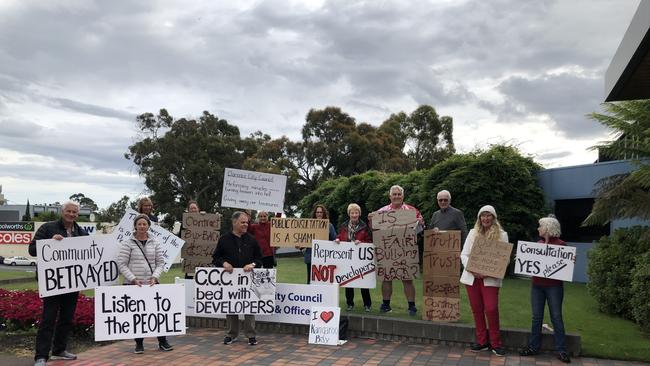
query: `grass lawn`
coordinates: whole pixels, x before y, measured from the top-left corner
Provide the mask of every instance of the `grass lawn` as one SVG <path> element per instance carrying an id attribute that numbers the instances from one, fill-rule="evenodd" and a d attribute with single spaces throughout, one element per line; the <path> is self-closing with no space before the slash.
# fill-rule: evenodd
<path id="1" fill-rule="evenodd" d="M 1 267 L 0 268 L 0 280 L 14 279 L 29 278 L 35 278 L 35 267 L 31 267 L 32 271 L 28 272 L 24 271 L 20 271 L 6 270 Z"/>
<path id="2" fill-rule="evenodd" d="M 642 361 L 650 362 L 650 340 L 642 334 L 638 326 L 633 322 L 599 313 L 595 300 L 588 294 L 585 284 L 565 283 L 565 293 L 563 307 L 565 325 L 567 333 L 579 333 L 582 338 L 582 351 L 584 356 Z M 505 279 L 500 292 L 500 318 L 502 327 L 529 329 L 531 321 L 530 296 L 530 281 L 523 279 Z M 278 283 L 306 283 L 306 266 L 301 257 L 283 257 L 278 259 Z M 407 314 L 407 306 L 401 281 L 394 281 L 391 305 L 393 312 L 382 316 L 398 318 L 410 318 Z M 469 324 L 473 322 L 465 290 L 461 287 L 461 322 Z M 381 302 L 381 288 L 371 289 L 373 315 L 379 315 L 379 306 Z M 172 268 L 169 272 L 162 274 L 161 283 L 173 283 L 175 277 L 184 277 L 179 268 Z M 37 283 L 33 282 L 0 286 L 6 289 L 37 289 Z M 419 311 L 423 309 L 421 296 L 422 292 L 422 281 L 418 278 L 415 282 L 416 290 L 416 305 Z M 364 314 L 360 292 L 355 289 L 355 308 L 352 313 Z M 346 309 L 344 289 L 340 289 L 340 304 L 344 314 Z M 94 291 L 89 289 L 83 293 L 92 297 Z M 550 324 L 550 318 L 547 313 L 544 321 Z M 6 271 L 0 271 L 0 277 L 6 275 Z"/>

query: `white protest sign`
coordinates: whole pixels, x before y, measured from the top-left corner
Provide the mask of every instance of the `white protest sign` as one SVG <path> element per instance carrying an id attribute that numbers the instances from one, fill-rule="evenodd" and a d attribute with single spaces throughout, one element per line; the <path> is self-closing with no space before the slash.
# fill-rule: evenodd
<path id="1" fill-rule="evenodd" d="M 327 284 L 338 283 L 341 287 L 362 288 L 376 288 L 376 275 L 375 254 L 374 245 L 371 243 L 362 243 L 356 244 L 352 242 L 341 242 L 338 244 L 332 241 L 318 240 L 314 240 L 312 244 L 311 275 L 311 283 L 318 284 Z"/>
<path id="2" fill-rule="evenodd" d="M 275 278 L 276 274 L 276 269 L 257 269 L 247 272 L 240 268 L 234 269 L 232 273 L 226 272 L 223 268 L 203 267 L 197 267 L 195 271 L 194 282 L 195 313 L 199 315 L 204 314 L 273 314 L 276 282 Z"/>
<path id="3" fill-rule="evenodd" d="M 256 316 L 256 321 L 262 321 L 293 324 L 300 324 L 309 325 L 311 320 L 311 308 L 314 306 L 337 306 L 339 302 L 339 295 L 338 286 L 334 285 L 313 285 L 276 283 L 275 305 L 274 314 L 261 314 Z M 176 283 L 185 283 L 185 289 L 186 315 L 189 316 L 213 318 L 225 318 L 226 314 L 196 314 L 194 304 L 195 300 L 194 293 L 194 279 L 183 279 L 176 277 Z"/>
<path id="4" fill-rule="evenodd" d="M 124 286 L 96 287 L 95 292 L 95 341 L 139 338 L 156 336 L 181 335 L 186 333 L 186 327 L 185 298 L 177 295 L 185 290 L 183 284 L 165 284 L 150 286 Z"/>
<path id="5" fill-rule="evenodd" d="M 119 249 L 114 237 L 110 235 L 94 235 L 65 238 L 59 241 L 52 239 L 40 240 L 36 241 L 38 264 L 37 268 L 38 276 L 39 296 L 43 297 L 89 289 L 103 285 L 111 285 L 117 283 L 119 272 L 116 261 Z"/>
<path id="6" fill-rule="evenodd" d="M 163 255 L 165 263 L 164 267 L 164 271 L 167 272 L 171 266 L 174 259 L 178 256 L 185 241 L 178 237 L 162 227 L 156 224 L 152 224 L 148 230 L 149 235 L 159 241 L 163 250 Z M 112 233 L 118 243 L 122 241 L 130 238 L 133 234 L 134 225 L 133 221 L 139 213 L 128 207 L 125 213 L 118 225 L 114 228 Z"/>
<path id="7" fill-rule="evenodd" d="M 556 245 L 523 241 L 518 241 L 515 263 L 515 274 L 548 278 L 564 281 L 572 281 L 576 255 L 576 248 L 563 245 Z"/>
<path id="8" fill-rule="evenodd" d="M 309 344 L 334 345 L 338 345 L 339 335 L 339 329 L 340 307 L 313 307 L 311 310 L 312 315 L 309 330 Z"/>
<path id="9" fill-rule="evenodd" d="M 221 206 L 226 207 L 257 210 L 259 211 L 282 212 L 283 210 L 287 177 L 283 175 L 265 173 L 228 168 L 225 168 L 224 177 Z"/>

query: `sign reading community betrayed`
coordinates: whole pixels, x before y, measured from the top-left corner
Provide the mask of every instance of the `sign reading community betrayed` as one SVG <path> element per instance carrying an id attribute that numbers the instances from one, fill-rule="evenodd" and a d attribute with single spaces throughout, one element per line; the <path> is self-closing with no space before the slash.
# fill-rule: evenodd
<path id="1" fill-rule="evenodd" d="M 112 235 L 96 235 L 65 238 L 59 241 L 52 239 L 40 240 L 36 241 L 38 266 L 37 265 L 38 276 L 39 296 L 44 297 L 94 288 L 98 286 L 111 285 L 116 284 L 119 273 L 116 261 L 119 248 Z"/>
<path id="2" fill-rule="evenodd" d="M 271 218 L 271 246 L 282 247 L 312 247 L 312 240 L 329 240 L 329 221 L 325 219 L 293 218 Z"/>
<path id="3" fill-rule="evenodd" d="M 337 243 L 332 241 L 314 240 L 312 248 L 311 271 L 311 283 L 318 284 L 339 284 L 340 287 L 363 288 L 376 288 L 376 270 L 374 245 L 371 243 L 362 243 L 356 244 L 352 242 L 343 242 Z"/>
<path id="4" fill-rule="evenodd" d="M 273 314 L 264 314 L 256 315 L 256 320 L 281 323 L 310 325 L 311 317 L 311 308 L 315 306 L 337 306 L 339 302 L 339 291 L 337 285 L 314 285 L 276 283 L 275 308 Z M 195 312 L 194 283 L 194 279 L 183 279 L 176 277 L 176 283 L 185 283 L 186 315 L 190 316 L 212 318 L 225 318 L 226 314 L 199 314 Z"/>
<path id="5" fill-rule="evenodd" d="M 235 268 L 231 274 L 227 272 L 222 268 L 200 267 L 195 269 L 194 283 L 195 311 L 198 315 L 205 314 L 273 314 L 276 286 L 276 269 L 257 269 L 247 272 L 240 268 Z"/>
<path id="6" fill-rule="evenodd" d="M 515 264 L 515 274 L 541 277 L 565 281 L 572 281 L 576 256 L 576 248 L 563 245 L 556 245 L 523 241 L 518 241 Z"/>
<path id="7" fill-rule="evenodd" d="M 150 236 L 156 239 L 160 242 L 163 249 L 163 255 L 165 263 L 164 267 L 164 271 L 168 271 L 174 261 L 179 254 L 181 249 L 185 242 L 185 241 L 178 237 L 159 225 L 153 223 L 150 227 L 148 232 Z M 114 229 L 112 233 L 118 243 L 129 238 L 133 235 L 134 225 L 133 221 L 139 213 L 128 207 L 125 213 L 119 223 Z"/>
<path id="8" fill-rule="evenodd" d="M 339 336 L 339 331 L 340 307 L 313 307 L 311 313 L 312 315 L 309 330 L 309 344 L 331 345 L 338 346 Z"/>
<path id="9" fill-rule="evenodd" d="M 95 341 L 126 339 L 160 336 L 182 335 L 186 333 L 185 297 L 177 295 L 185 290 L 183 284 L 163 284 L 152 286 L 124 286 L 96 287 L 95 292 Z"/>
<path id="10" fill-rule="evenodd" d="M 513 244 L 507 242 L 493 241 L 489 241 L 484 238 L 477 236 L 470 253 L 466 269 L 471 272 L 479 273 L 485 276 L 497 278 L 503 278 L 510 260 L 510 255 L 512 251 Z"/>
<path id="11" fill-rule="evenodd" d="M 377 264 L 377 277 L 382 280 L 387 281 L 396 280 L 410 280 L 416 278 L 419 273 L 419 262 L 416 229 L 417 222 L 415 210 L 396 210 L 394 211 L 374 212 L 372 216 L 373 238 Z"/>
<path id="12" fill-rule="evenodd" d="M 423 283 L 424 305 L 423 320 L 436 321 L 458 321 L 460 317 L 460 295 L 459 280 L 461 268 L 460 254 L 461 246 L 461 238 L 460 231 L 440 231 L 426 230 L 424 237 L 423 270 L 424 279 Z"/>
<path id="13" fill-rule="evenodd" d="M 221 206 L 226 207 L 256 210 L 260 211 L 281 212 L 283 211 L 287 177 L 283 175 L 265 173 L 228 168 L 225 168 L 224 177 Z"/>
<path id="14" fill-rule="evenodd" d="M 183 259 L 183 273 L 193 273 L 196 267 L 205 267 L 211 264 L 213 254 L 220 236 L 221 218 L 221 214 L 193 213 L 183 213 L 181 237 L 185 242 L 181 250 L 181 255 Z"/>

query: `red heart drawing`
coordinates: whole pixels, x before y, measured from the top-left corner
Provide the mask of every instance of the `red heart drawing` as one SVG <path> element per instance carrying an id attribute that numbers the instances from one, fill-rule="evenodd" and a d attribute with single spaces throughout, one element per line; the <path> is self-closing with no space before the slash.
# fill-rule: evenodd
<path id="1" fill-rule="evenodd" d="M 332 311 L 324 311 L 320 313 L 320 318 L 326 323 L 328 323 L 334 316 L 334 312 Z"/>

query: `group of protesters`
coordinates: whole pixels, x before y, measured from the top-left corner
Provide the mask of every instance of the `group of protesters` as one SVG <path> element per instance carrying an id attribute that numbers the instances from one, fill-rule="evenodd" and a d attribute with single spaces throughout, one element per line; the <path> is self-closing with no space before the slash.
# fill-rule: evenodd
<path id="1" fill-rule="evenodd" d="M 437 202 L 440 209 L 434 212 L 427 227 L 419 210 L 404 202 L 405 194 L 403 187 L 396 185 L 389 189 L 390 203 L 376 211 L 415 210 L 416 221 L 414 227 L 417 234 L 422 233 L 426 227 L 434 231 L 459 230 L 464 244 L 460 257 L 463 267 L 467 266 L 472 247 L 478 239 L 508 242 L 508 236 L 499 222 L 496 208 L 489 204 L 480 208 L 473 228 L 468 233 L 464 213 L 451 206 L 451 193 L 445 189 L 437 193 Z M 211 264 L 231 273 L 237 267 L 249 272 L 257 268 L 273 268 L 276 263 L 273 249 L 270 244 L 269 212 L 261 211 L 257 213 L 257 222 L 251 223 L 250 212 L 237 211 L 232 214 L 232 231 L 220 236 Z M 153 212 L 153 201 L 145 197 L 138 202 L 138 214 L 133 221 L 134 235 L 121 243 L 117 264 L 125 285 L 150 286 L 157 284 L 164 267 L 163 250 L 159 241 L 148 234 L 149 227 L 158 221 Z M 476 341 L 470 347 L 473 352 L 490 351 L 498 356 L 506 355 L 500 337 L 498 300 L 502 279 L 489 277 L 463 269 L 459 282 L 465 285 L 474 320 Z M 67 351 L 67 340 L 79 292 L 66 293 L 43 298 L 43 313 L 36 340 L 35 365 L 42 366 L 50 358 L 73 360 L 77 356 Z M 529 345 L 518 353 L 522 356 L 538 355 L 541 347 L 541 333 L 545 303 L 548 303 L 552 323 L 554 327 L 555 345 L 558 357 L 563 362 L 570 362 L 565 346 L 565 335 L 562 317 L 563 286 L 561 281 L 543 278 L 533 277 L 531 289 L 532 324 Z M 69 201 L 63 204 L 61 219 L 41 225 L 29 247 L 30 255 L 36 256 L 36 241 L 43 239 L 61 240 L 66 237 L 88 235 L 75 221 L 79 213 L 79 204 Z M 338 231 L 329 222 L 328 239 L 335 242 L 372 243 L 371 219 L 375 213 L 368 213 L 368 224 L 361 219 L 361 206 L 351 202 L 347 207 L 348 219 L 341 224 Z M 539 219 L 540 242 L 555 245 L 565 245 L 560 238 L 560 224 L 553 216 Z M 409 315 L 415 316 L 417 312 L 415 302 L 416 292 L 413 280 L 404 279 L 403 284 Z M 239 336 L 239 317 L 235 314 L 226 316 L 228 328 L 223 343 L 229 345 Z M 391 312 L 392 280 L 384 280 L 381 287 L 382 301 L 379 311 L 383 313 Z M 250 345 L 257 345 L 254 315 L 244 315 L 244 333 Z M 323 204 L 316 204 L 311 214 L 312 218 L 329 220 L 329 212 Z M 307 283 L 311 282 L 311 248 L 302 248 L 307 269 Z M 370 290 L 361 288 L 364 310 L 370 313 L 372 304 Z M 345 293 L 348 312 L 354 309 L 354 290 L 346 287 Z M 160 351 L 169 351 L 173 349 L 165 337 L 157 337 Z M 197 202 L 189 201 L 186 211 L 190 213 L 201 212 Z M 143 338 L 135 339 L 135 353 L 144 353 Z"/>

